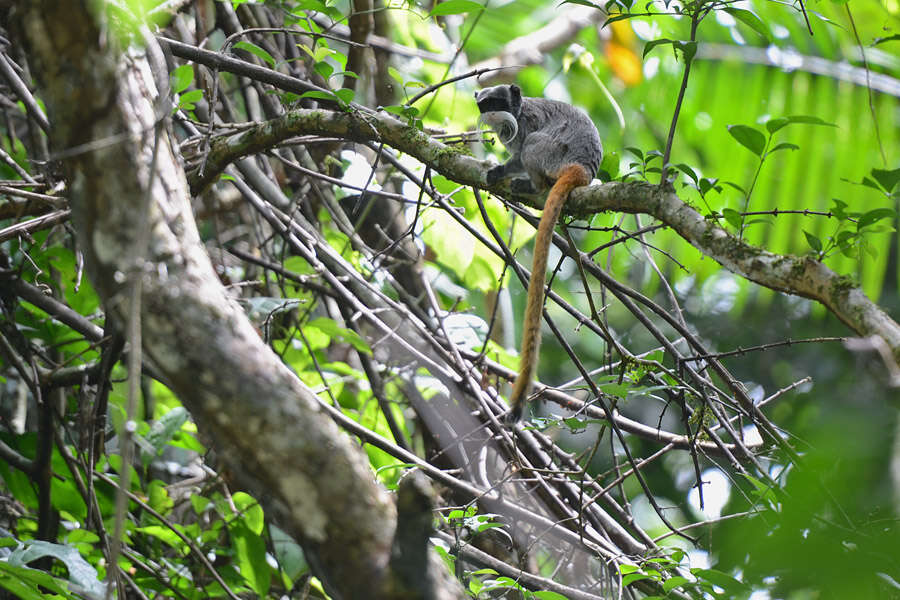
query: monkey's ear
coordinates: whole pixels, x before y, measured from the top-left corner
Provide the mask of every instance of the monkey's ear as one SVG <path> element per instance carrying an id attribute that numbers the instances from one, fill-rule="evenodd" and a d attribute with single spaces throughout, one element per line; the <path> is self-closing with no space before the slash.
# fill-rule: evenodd
<path id="1" fill-rule="evenodd" d="M 510 106 L 509 111 L 518 118 L 522 103 L 522 96 L 520 87 L 514 83 L 509 86 L 510 98 Z"/>

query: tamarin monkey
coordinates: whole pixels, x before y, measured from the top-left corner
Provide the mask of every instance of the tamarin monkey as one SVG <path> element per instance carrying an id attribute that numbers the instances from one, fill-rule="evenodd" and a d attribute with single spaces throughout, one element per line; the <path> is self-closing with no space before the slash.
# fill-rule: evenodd
<path id="1" fill-rule="evenodd" d="M 541 338 L 541 321 L 548 255 L 554 229 L 568 195 L 573 189 L 590 183 L 602 161 L 602 144 L 596 127 L 584 111 L 566 103 L 542 98 L 523 97 L 517 85 L 500 85 L 477 91 L 475 97 L 481 116 L 479 121 L 493 128 L 511 155 L 506 163 L 493 167 L 486 174 L 487 184 L 492 185 L 502 179 L 511 177 L 510 188 L 513 194 L 537 194 L 549 189 L 534 243 L 532 275 L 529 284 L 523 326 L 520 366 L 510 399 L 512 409 L 508 419 L 516 421 L 521 418 L 535 372 Z"/>

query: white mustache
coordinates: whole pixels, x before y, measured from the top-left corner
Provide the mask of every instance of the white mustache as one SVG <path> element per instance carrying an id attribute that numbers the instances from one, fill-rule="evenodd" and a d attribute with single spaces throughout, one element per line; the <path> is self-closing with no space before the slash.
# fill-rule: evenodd
<path id="1" fill-rule="evenodd" d="M 498 136 L 501 142 L 505 145 L 516 137 L 518 130 L 518 125 L 515 117 L 509 111 L 491 111 L 480 115 L 478 122 L 479 126 L 486 125 L 492 129 Z"/>

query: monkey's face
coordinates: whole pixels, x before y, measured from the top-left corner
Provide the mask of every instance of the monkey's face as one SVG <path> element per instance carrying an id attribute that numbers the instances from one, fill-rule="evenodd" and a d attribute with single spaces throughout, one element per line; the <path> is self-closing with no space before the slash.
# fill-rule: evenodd
<path id="1" fill-rule="evenodd" d="M 521 89 L 516 85 L 499 85 L 480 90 L 475 93 L 476 102 L 481 113 L 494 112 L 509 112 L 517 119 L 521 110 L 522 100 Z"/>
<path id="2" fill-rule="evenodd" d="M 474 94 L 480 113 L 479 124 L 485 124 L 497 133 L 502 143 L 506 145 L 517 136 L 518 128 L 518 116 L 521 110 L 522 99 L 520 87 L 514 85 L 500 85 L 479 90 Z"/>

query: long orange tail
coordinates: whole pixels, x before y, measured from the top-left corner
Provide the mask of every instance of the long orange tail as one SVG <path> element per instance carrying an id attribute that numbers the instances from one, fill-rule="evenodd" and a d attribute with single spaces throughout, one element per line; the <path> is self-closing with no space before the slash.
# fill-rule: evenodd
<path id="1" fill-rule="evenodd" d="M 560 169 L 558 176 L 547 197 L 534 243 L 532 272 L 528 288 L 527 300 L 523 323 L 522 344 L 519 370 L 510 399 L 512 409 L 509 415 L 510 421 L 517 421 L 521 418 L 535 372 L 541 340 L 541 320 L 549 250 L 555 226 L 561 213 L 562 208 L 570 192 L 576 188 L 590 183 L 590 177 L 586 169 L 578 164 L 571 164 Z"/>

